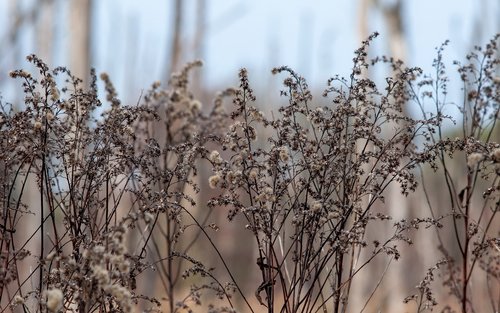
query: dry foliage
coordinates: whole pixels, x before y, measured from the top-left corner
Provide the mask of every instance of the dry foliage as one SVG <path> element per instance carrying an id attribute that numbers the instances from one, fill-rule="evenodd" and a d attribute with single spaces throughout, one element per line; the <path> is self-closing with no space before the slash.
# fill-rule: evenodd
<path id="1" fill-rule="evenodd" d="M 442 47 L 434 64 L 436 77 L 424 76 L 420 68 L 407 68 L 402 62 L 385 57 L 369 60 L 367 50 L 374 34 L 355 53 L 351 76 L 331 78 L 323 94 L 329 105 L 318 105 L 304 78 L 286 66 L 273 69 L 274 75 L 285 75 L 281 94 L 287 103 L 271 114 L 258 109 L 246 69 L 239 71 L 239 88 L 230 88 L 218 94 L 210 107 L 201 104 L 190 91 L 188 73 L 201 62 L 190 63 L 180 72 L 174 74 L 165 90 L 156 82 L 136 105 L 122 106 L 109 77 L 102 73 L 108 104 L 104 106 L 99 99 L 96 74 L 92 73 L 91 87 L 87 88 L 65 68 L 50 69 L 34 54 L 27 58 L 39 72 L 35 75 L 20 69 L 10 75 L 22 82 L 25 96 L 23 105 L 0 104 L 0 309 L 30 312 L 130 312 L 135 310 L 177 312 L 200 310 L 211 312 L 234 312 L 238 309 L 253 312 L 348 312 L 353 283 L 376 258 L 400 259 L 402 245 L 412 244 L 412 235 L 423 226 L 435 229 L 443 258 L 422 275 L 416 294 L 405 299 L 416 313 L 431 310 L 439 303 L 432 288 L 444 287 L 453 296 L 462 312 L 475 312 L 479 301 L 471 296 L 471 282 L 476 275 L 485 275 L 491 312 L 499 311 L 499 278 L 500 246 L 498 230 L 500 147 L 494 140 L 499 117 L 500 89 L 498 46 L 499 36 L 469 56 L 467 65 L 458 65 L 464 92 L 461 134 L 451 139 L 442 124 L 451 118 L 444 115 L 448 79 L 444 68 Z M 214 233 L 239 218 L 254 241 L 248 246 L 258 255 L 251 263 L 260 276 L 258 286 L 250 293 L 232 272 L 235 267 L 219 248 Z M 429 210 L 428 217 L 397 221 L 382 212 L 387 189 L 395 183 L 405 196 L 415 191 L 422 180 Z M 438 208 L 422 177 L 434 174 L 425 169 L 428 165 L 445 180 L 447 204 Z M 381 87 L 364 75 L 367 69 L 380 65 L 389 66 L 393 73 Z M 195 248 L 201 240 L 216 258 L 218 271 L 211 266 L 213 259 L 197 255 Z M 392 236 L 367 236 L 367 226 L 393 228 Z M 405 106 L 417 103 L 422 111 L 418 119 L 406 115 Z M 218 225 L 212 222 L 214 212 L 226 212 L 227 221 Z M 208 203 L 200 203 L 199 192 L 212 195 Z M 365 306 L 372 300 L 373 292 L 364 298 Z M 441 234 L 454 232 L 451 242 Z M 452 311 L 452 304 L 442 311 Z"/>

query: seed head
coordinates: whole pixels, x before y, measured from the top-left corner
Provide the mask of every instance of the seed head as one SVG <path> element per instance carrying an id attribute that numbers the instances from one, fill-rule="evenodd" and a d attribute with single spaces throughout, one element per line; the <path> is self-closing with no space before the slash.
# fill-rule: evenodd
<path id="1" fill-rule="evenodd" d="M 15 305 L 19 305 L 24 303 L 24 298 L 19 295 L 16 295 L 13 300 L 12 304 Z"/>
<path id="2" fill-rule="evenodd" d="M 497 163 L 500 162 L 500 148 L 497 148 L 492 151 L 491 156 L 492 160 Z"/>
<path id="3" fill-rule="evenodd" d="M 209 157 L 210 161 L 217 165 L 220 165 L 223 161 L 221 157 L 219 152 L 217 150 L 213 150 L 215 151 L 212 151 Z"/>
<path id="4" fill-rule="evenodd" d="M 62 307 L 63 299 L 63 294 L 61 290 L 59 289 L 50 289 L 46 291 L 46 292 L 47 299 L 46 306 L 49 312 L 56 312 Z"/>
<path id="5" fill-rule="evenodd" d="M 467 159 L 467 163 L 468 167 L 472 169 L 473 168 L 480 162 L 483 160 L 483 154 L 479 153 L 473 153 L 469 155 Z"/>
<path id="6" fill-rule="evenodd" d="M 42 128 L 42 123 L 39 121 L 35 121 L 34 126 L 33 124 L 34 128 L 38 130 Z"/>
<path id="7" fill-rule="evenodd" d="M 311 208 L 312 212 L 316 212 L 320 211 L 322 207 L 322 203 L 320 201 L 316 200 L 312 202 Z"/>
<path id="8" fill-rule="evenodd" d="M 257 179 L 258 175 L 258 173 L 257 169 L 253 168 L 254 169 L 250 170 L 249 175 L 250 180 L 254 180 Z"/>
<path id="9" fill-rule="evenodd" d="M 197 100 L 192 100 L 191 102 L 190 100 L 189 107 L 191 111 L 195 111 L 196 112 L 201 110 L 202 106 L 201 102 Z"/>
<path id="10" fill-rule="evenodd" d="M 285 146 L 279 148 L 279 157 L 281 161 L 287 163 L 289 159 L 289 155 L 287 147 L 283 147 Z"/>
<path id="11" fill-rule="evenodd" d="M 209 184 L 210 188 L 215 189 L 220 181 L 221 180 L 221 176 L 218 174 L 216 174 L 209 177 Z"/>

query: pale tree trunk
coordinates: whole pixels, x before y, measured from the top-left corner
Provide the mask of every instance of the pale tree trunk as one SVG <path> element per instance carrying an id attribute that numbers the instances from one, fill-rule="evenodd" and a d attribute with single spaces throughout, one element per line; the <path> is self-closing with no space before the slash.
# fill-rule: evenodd
<path id="1" fill-rule="evenodd" d="M 53 2 L 53 0 L 40 0 L 29 9 L 22 9 L 22 1 L 16 0 L 7 0 L 7 15 L 9 19 L 8 25 L 3 38 L 0 38 L 2 45 L 0 45 L 0 58 L 3 63 L 5 57 L 10 64 L 9 68 L 14 69 L 23 66 L 25 55 L 23 55 L 22 43 L 18 40 L 23 35 L 24 27 L 31 26 L 34 28 L 37 20 L 41 11 L 40 8 Z M 29 47 L 29 51 L 33 51 L 33 47 Z"/>
<path id="2" fill-rule="evenodd" d="M 359 2 L 358 13 L 358 37 L 359 41 L 366 40 L 370 34 L 368 20 L 369 22 L 369 13 L 370 9 L 373 5 L 373 0 L 360 0 Z"/>
<path id="3" fill-rule="evenodd" d="M 403 310 L 402 304 L 405 297 L 409 295 L 405 291 L 408 283 L 415 285 L 417 281 L 411 283 L 412 277 L 406 271 L 420 262 L 416 261 L 422 256 L 418 253 L 414 255 L 401 244 L 401 250 L 402 260 L 399 262 L 393 262 L 393 268 L 387 274 L 385 287 L 382 294 L 390 295 L 390 299 L 387 302 L 385 308 L 388 312 L 394 312 Z M 379 0 L 375 0 L 375 4 L 382 14 L 385 22 L 389 51 L 389 55 L 396 60 L 403 61 L 406 65 L 407 59 L 407 45 L 405 39 L 403 24 L 403 5 L 401 0 L 398 0 L 389 4 Z M 401 194 L 399 184 L 394 184 L 388 191 L 388 205 L 389 215 L 393 217 L 394 221 L 411 218 L 413 208 L 405 196 Z M 408 105 L 403 105 L 403 115 L 410 116 Z M 388 228 L 387 235 L 390 235 L 393 230 Z M 389 76 L 394 73 L 388 73 Z M 412 270 L 413 273 L 418 271 Z"/>
<path id="4" fill-rule="evenodd" d="M 53 60 L 53 53 L 52 48 L 54 45 L 54 24 L 53 22 L 55 17 L 54 10 L 54 5 L 53 1 L 48 1 L 43 5 L 39 5 L 38 10 L 40 15 L 36 21 L 37 35 L 36 41 L 37 49 L 37 53 L 40 58 L 51 67 L 54 67 Z"/>
<path id="5" fill-rule="evenodd" d="M 206 19 L 207 11 L 207 0 L 197 0 L 196 19 L 196 27 L 193 44 L 194 58 L 197 59 L 203 60 L 205 51 L 205 41 L 206 37 L 207 17 Z M 193 89 L 198 92 L 199 96 L 203 96 L 203 92 L 204 92 L 202 84 L 203 80 L 202 70 L 196 70 L 193 74 Z"/>
<path id="6" fill-rule="evenodd" d="M 49 53 L 45 54 L 49 50 L 43 49 L 41 45 L 50 46 L 52 41 L 50 23 L 46 15 L 51 9 L 52 1 L 48 0 L 40 1 L 29 8 L 22 10 L 22 1 L 16 0 L 9 0 L 8 5 L 9 18 L 11 19 L 9 27 L 6 32 L 8 37 L 5 43 L 5 51 L 11 61 L 11 68 L 22 68 L 26 67 L 25 58 L 22 45 L 19 39 L 23 37 L 23 28 L 29 27 L 35 29 L 37 36 L 37 41 L 30 44 L 29 50 L 35 50 L 43 59 L 48 58 Z M 34 175 L 29 175 L 24 188 L 24 192 L 21 200 L 33 214 L 27 214 L 22 217 L 18 226 L 22 231 L 15 232 L 14 237 L 14 245 L 18 247 L 22 245 L 24 249 L 31 252 L 33 256 L 39 256 L 43 254 L 39 241 L 37 240 L 42 234 L 37 230 L 42 214 L 41 210 L 39 210 L 40 194 Z M 1 296 L 0 307 L 7 308 L 7 302 L 16 294 L 21 294 L 25 295 L 29 292 L 35 291 L 36 288 L 41 289 L 41 272 L 37 272 L 32 277 L 33 284 L 25 284 L 19 288 L 13 284 L 7 285 L 6 289 L 1 291 Z M 19 260 L 16 265 L 19 283 L 25 281 L 38 264 L 37 257 Z M 14 103 L 20 105 L 23 101 L 23 95 L 16 92 L 15 95 Z M 17 185 L 17 190 L 22 189 L 21 185 L 21 181 L 18 177 L 17 181 L 11 182 Z M 3 245 L 0 249 L 6 249 Z M 6 197 L 7 193 L 1 196 Z M 20 311 L 20 308 L 15 309 Z"/>
<path id="7" fill-rule="evenodd" d="M 405 295 L 406 276 L 399 262 L 392 261 L 388 270 L 383 277 L 385 268 L 389 262 L 389 258 L 380 258 L 378 262 L 373 262 L 367 269 L 354 279 L 352 290 L 353 294 L 349 302 L 349 311 L 359 312 L 365 303 L 366 299 L 375 287 L 367 282 L 378 282 L 383 276 L 381 284 L 365 311 L 380 310 L 390 312 L 402 311 L 401 303 Z M 386 36 L 388 41 L 389 55 L 404 62 L 407 58 L 406 45 L 402 19 L 402 2 L 398 1 L 387 5 L 378 0 L 360 0 L 358 10 L 358 30 L 359 42 L 366 40 L 374 30 L 370 24 L 371 14 L 381 14 L 384 19 L 386 27 L 386 32 L 382 34 Z M 408 201 L 401 193 L 398 184 L 388 187 L 384 208 L 387 214 L 393 217 L 394 221 L 406 218 L 410 215 Z M 393 228 L 379 229 L 367 234 L 367 237 L 373 236 L 382 238 L 392 236 Z M 362 74 L 369 78 L 371 74 L 369 70 Z M 403 110 L 403 114 L 408 115 L 406 106 Z M 392 72 L 385 75 L 392 75 Z"/>
<path id="8" fill-rule="evenodd" d="M 373 281 L 369 272 L 374 268 L 373 264 L 369 264 L 370 268 L 357 274 L 350 283 L 349 290 L 348 306 L 344 308 L 344 312 L 361 312 L 365 302 L 370 292 L 368 282 Z M 367 39 L 370 34 L 369 26 L 368 22 L 373 0 L 360 0 L 358 8 L 358 40 L 357 47 L 361 45 L 361 42 Z M 365 256 L 362 250 L 361 253 L 354 253 L 352 254 L 357 261 L 353 261 L 355 271 L 357 268 L 356 264 L 363 263 L 358 260 L 365 258 Z M 368 78 L 370 73 L 366 70 L 363 70 L 362 75 Z M 361 152 L 359 144 L 356 149 L 359 154 Z M 368 205 L 366 201 L 363 205 Z"/>
<path id="9" fill-rule="evenodd" d="M 403 9 L 403 3 L 399 0 L 394 4 L 389 6 L 385 5 L 381 5 L 378 0 L 376 2 L 381 8 L 384 18 L 388 33 L 389 46 L 390 50 L 390 55 L 396 59 L 406 62 L 407 60 L 407 46 L 404 31 L 402 19 Z"/>
<path id="10" fill-rule="evenodd" d="M 73 74 L 83 80 L 83 87 L 87 89 L 89 85 L 91 60 L 91 29 L 92 7 L 92 0 L 72 0 L 70 7 L 70 19 L 69 21 L 71 37 L 70 47 L 69 51 L 70 55 L 70 69 Z"/>
<path id="11" fill-rule="evenodd" d="M 19 68 L 22 58 L 19 40 L 20 36 L 22 21 L 23 21 L 22 14 L 20 10 L 20 1 L 16 0 L 8 0 L 7 8 L 8 14 L 8 18 L 10 19 L 8 29 L 6 32 L 6 40 L 3 41 L 3 46 L 0 46 L 0 56 L 3 62 L 3 58 L 7 58 L 7 62 L 10 68 L 15 69 Z M 22 96 L 16 95 L 14 100 L 13 98 L 14 103 L 18 103 L 22 98 Z M 0 75 L 0 81 L 3 85 L 4 81 L 2 81 Z"/>
<path id="12" fill-rule="evenodd" d="M 174 5 L 174 21 L 171 40 L 169 41 L 170 57 L 170 62 L 167 64 L 164 75 L 165 82 L 169 81 L 171 73 L 179 69 L 181 60 L 182 45 L 181 38 L 182 40 L 183 24 L 183 8 L 184 0 L 175 0 Z"/>

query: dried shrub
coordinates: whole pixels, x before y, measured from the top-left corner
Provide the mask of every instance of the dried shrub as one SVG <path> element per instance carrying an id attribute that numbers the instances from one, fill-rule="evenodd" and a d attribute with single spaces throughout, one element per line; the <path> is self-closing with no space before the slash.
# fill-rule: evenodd
<path id="1" fill-rule="evenodd" d="M 23 105 L 0 104 L 0 306 L 2 310 L 42 311 L 117 312 L 145 311 L 190 312 L 202 308 L 212 312 L 235 312 L 240 305 L 245 311 L 292 312 L 349 312 L 355 281 L 367 278 L 361 275 L 376 259 L 397 260 L 420 228 L 435 228 L 442 255 L 417 286 L 417 293 L 404 299 L 406 303 L 416 302 L 416 313 L 434 309 L 440 300 L 433 290 L 437 276 L 465 313 L 477 311 L 478 302 L 471 295 L 471 281 L 481 271 L 485 278 L 492 311 L 498 311 L 498 223 L 500 146 L 494 140 L 498 130 L 500 83 L 497 35 L 484 49 L 477 48 L 459 68 L 464 90 L 462 135 L 451 140 L 444 125 L 451 118 L 444 114 L 448 81 L 443 61 L 443 45 L 435 61 L 436 77 L 425 76 L 419 68 L 407 68 L 402 62 L 386 57 L 368 59 L 368 48 L 376 33 L 356 50 L 350 77 L 331 77 L 320 101 L 316 99 L 303 77 L 285 65 L 272 70 L 275 75 L 285 75 L 281 96 L 285 104 L 267 113 L 259 109 L 246 69 L 239 71 L 239 88 L 230 88 L 216 95 L 212 106 L 202 105 L 189 88 L 189 72 L 202 64 L 194 61 L 173 76 L 165 89 L 155 82 L 135 105 L 122 105 L 109 76 L 102 74 L 107 105 L 101 103 L 95 72 L 88 89 L 63 66 L 52 70 L 33 54 L 27 58 L 38 72 L 12 71 L 11 76 L 21 81 L 25 96 Z M 250 294 L 232 271 L 239 265 L 231 263 L 217 244 L 215 232 L 229 224 L 215 224 L 213 212 L 224 212 L 230 224 L 243 220 L 245 230 L 253 238 L 254 268 L 260 280 Z M 404 196 L 415 192 L 421 180 L 431 216 L 394 221 L 385 211 L 387 190 L 397 185 Z M 447 189 L 448 203 L 438 209 L 426 183 L 427 166 L 438 173 Z M 381 85 L 367 78 L 365 73 L 377 66 L 388 66 L 393 72 Z M 364 283 L 373 289 L 363 300 L 365 311 L 384 277 L 385 269 L 380 278 Z M 414 102 L 421 108 L 421 117 L 409 117 L 405 107 Z M 199 245 L 215 254 L 218 272 L 208 254 L 196 257 Z M 370 227 L 394 229 L 389 235 L 368 232 Z M 199 200 L 200 190 L 211 196 L 207 204 Z M 452 232 L 455 242 L 443 237 Z M 454 311 L 452 302 L 442 309 Z M 228 98 L 232 100 L 231 108 L 224 107 Z"/>

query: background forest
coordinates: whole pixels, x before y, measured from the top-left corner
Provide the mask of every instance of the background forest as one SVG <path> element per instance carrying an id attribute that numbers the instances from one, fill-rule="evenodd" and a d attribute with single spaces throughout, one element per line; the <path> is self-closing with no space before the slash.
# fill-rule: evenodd
<path id="1" fill-rule="evenodd" d="M 0 96 L 0 312 L 431 312 L 498 312 L 500 308 L 500 184 L 500 134 L 498 126 L 500 103 L 500 7 L 496 1 L 399 1 L 367 0 L 306 4 L 299 1 L 243 1 L 173 0 L 169 1 L 11 0 L 0 3 Z"/>

